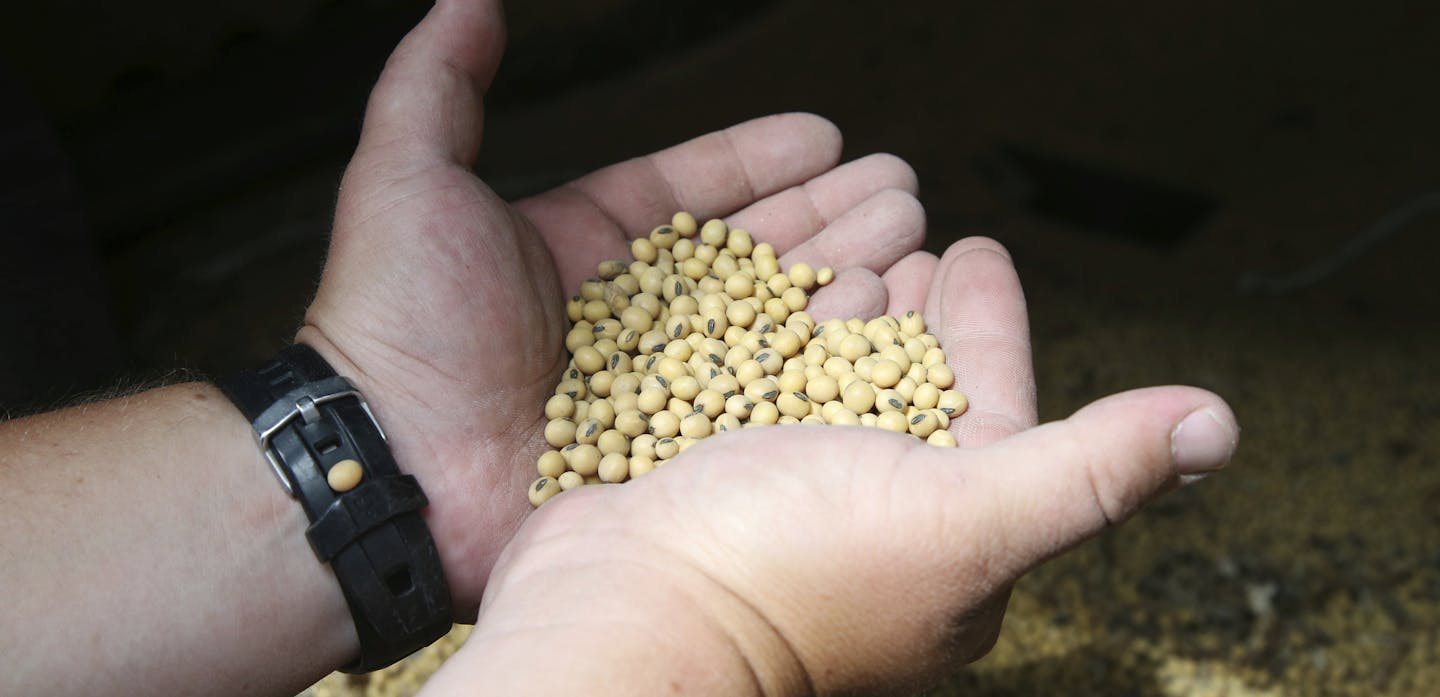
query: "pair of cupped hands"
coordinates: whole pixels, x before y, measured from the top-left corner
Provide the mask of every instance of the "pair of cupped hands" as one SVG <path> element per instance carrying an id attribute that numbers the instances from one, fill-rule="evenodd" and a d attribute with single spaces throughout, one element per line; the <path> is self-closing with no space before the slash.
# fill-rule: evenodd
<path id="1" fill-rule="evenodd" d="M 982 238 L 961 239 L 938 258 L 920 250 L 926 225 L 913 170 L 894 156 L 874 155 L 840 164 L 841 138 L 836 126 L 814 115 L 788 114 L 757 119 L 600 170 L 538 196 L 507 204 L 473 174 L 483 133 L 483 96 L 501 58 L 504 29 L 498 1 L 442 0 L 394 52 L 371 96 L 359 147 L 343 178 L 328 263 L 297 340 L 313 345 L 362 390 L 384 425 L 401 467 L 418 477 L 432 502 L 426 514 L 463 620 L 479 612 L 475 637 L 573 621 L 609 606 L 645 613 L 645 598 L 669 597 L 664 617 L 629 617 L 638 625 L 710 627 L 757 671 L 804 691 L 843 692 L 927 681 L 985 653 L 995 640 L 1011 586 L 1025 571 L 1129 517 L 1148 501 L 1194 475 L 1223 467 L 1235 446 L 1238 428 L 1226 403 L 1204 390 L 1173 385 L 1107 396 L 1061 421 L 1038 426 L 1025 303 L 1010 257 L 1000 243 Z M 628 242 L 680 210 L 723 219 L 774 245 L 783 262 L 835 267 L 838 280 L 815 295 L 810 310 L 817 321 L 922 310 L 971 406 L 951 427 L 960 448 L 940 449 L 877 428 L 802 426 L 749 429 L 698 442 L 671 465 L 625 485 L 585 487 L 562 494 L 533 513 L 525 495 L 543 442 L 543 406 L 566 363 L 564 298 L 605 259 L 628 258 Z"/>

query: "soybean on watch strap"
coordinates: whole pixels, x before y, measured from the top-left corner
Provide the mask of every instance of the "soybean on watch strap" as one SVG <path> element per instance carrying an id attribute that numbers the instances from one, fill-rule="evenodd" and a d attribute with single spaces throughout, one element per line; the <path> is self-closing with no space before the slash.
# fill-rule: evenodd
<path id="1" fill-rule="evenodd" d="M 220 386 L 251 423 L 261 447 L 286 493 L 299 501 L 311 523 L 305 534 L 320 561 L 331 565 L 351 611 L 360 642 L 361 655 L 341 670 L 352 673 L 369 672 L 389 665 L 445 635 L 453 621 L 451 599 L 436 547 L 420 512 L 428 502 L 415 477 L 401 473 L 379 425 L 362 396 L 309 346 L 298 344 L 282 350 L 275 360 L 259 369 L 244 371 L 220 382 Z M 326 478 L 330 468 L 347 459 L 359 462 L 362 473 L 358 486 L 340 493 L 332 489 Z"/>

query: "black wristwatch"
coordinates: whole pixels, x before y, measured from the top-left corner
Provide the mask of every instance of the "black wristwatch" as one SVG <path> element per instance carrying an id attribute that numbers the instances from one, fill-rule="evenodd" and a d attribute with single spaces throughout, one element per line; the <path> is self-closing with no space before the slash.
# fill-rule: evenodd
<path id="1" fill-rule="evenodd" d="M 274 360 L 259 369 L 244 371 L 220 382 L 220 387 L 251 423 L 260 446 L 286 493 L 299 501 L 311 523 L 305 534 L 320 561 L 331 565 L 351 611 L 360 642 L 360 656 L 341 670 L 352 673 L 367 672 L 392 664 L 444 635 L 453 624 L 452 602 L 435 543 L 420 513 L 428 502 L 415 477 L 400 473 L 381 427 L 360 393 L 309 346 L 298 344 L 282 350 Z"/>

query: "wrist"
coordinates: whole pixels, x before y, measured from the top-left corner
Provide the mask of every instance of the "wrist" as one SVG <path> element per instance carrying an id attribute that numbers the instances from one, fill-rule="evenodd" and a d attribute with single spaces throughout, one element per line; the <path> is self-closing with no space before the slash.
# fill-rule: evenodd
<path id="1" fill-rule="evenodd" d="M 224 392 L 250 422 L 264 456 L 280 481 L 280 487 L 309 520 L 304 535 L 313 551 L 312 560 L 331 569 L 352 615 L 361 650 L 343 669 L 349 672 L 366 672 L 383 667 L 429 644 L 452 626 L 451 599 L 435 545 L 420 512 L 428 502 L 416 479 L 399 471 L 385 437 L 364 396 L 309 345 L 299 344 L 283 349 L 275 359 L 258 368 L 237 373 L 221 382 Z"/>
<path id="2" fill-rule="evenodd" d="M 305 626 L 314 627 L 315 654 L 325 657 L 315 664 L 331 671 L 358 650 L 359 644 L 350 614 L 330 568 L 317 562 L 305 539 L 306 515 L 279 487 L 263 454 L 256 449 L 254 434 L 248 423 L 217 386 L 205 382 L 175 389 L 193 388 L 198 402 L 202 395 L 207 408 L 216 409 L 213 419 L 224 436 L 215 440 L 234 455 L 220 459 L 242 464 L 225 470 L 228 491 L 234 492 L 230 525 L 222 546 L 232 558 L 225 560 L 231 568 L 242 569 L 263 587 L 260 596 L 287 599 L 266 609 L 272 614 L 253 616 L 251 620 L 269 627 L 295 626 L 295 618 L 287 614 L 304 607 Z"/>
<path id="3" fill-rule="evenodd" d="M 500 433 L 490 432 L 456 401 L 475 388 L 457 382 L 438 389 L 421 389 L 415 375 L 428 369 L 426 364 L 365 337 L 340 332 L 313 315 L 294 340 L 312 347 L 340 374 L 346 376 L 365 397 L 388 438 L 392 454 L 401 471 L 416 478 L 429 497 L 429 505 L 422 511 L 446 570 L 457 622 L 472 622 L 496 558 L 531 508 L 523 494 L 517 495 L 532 478 L 533 460 L 514 439 L 523 428 L 522 438 L 529 440 L 529 424 Z"/>

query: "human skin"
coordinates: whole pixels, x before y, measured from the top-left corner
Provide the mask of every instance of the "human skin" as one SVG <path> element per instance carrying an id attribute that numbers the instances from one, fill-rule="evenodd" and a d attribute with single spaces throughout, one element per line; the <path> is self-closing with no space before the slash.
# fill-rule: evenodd
<path id="1" fill-rule="evenodd" d="M 1221 399 L 1190 387 L 1156 388 L 1109 398 L 1065 421 L 1037 428 L 1024 300 L 1007 252 L 991 239 L 962 240 L 939 259 L 919 251 L 925 227 L 912 170 L 883 154 L 840 164 L 840 132 L 819 116 L 789 114 L 760 119 L 602 170 L 532 199 L 506 204 L 472 173 L 483 133 L 483 97 L 502 52 L 503 27 L 495 1 L 442 0 L 393 54 L 369 102 L 363 135 L 341 185 L 331 246 L 319 288 L 296 339 L 310 344 L 367 396 L 403 469 L 417 477 L 432 501 L 426 512 L 462 620 L 480 616 L 474 637 L 427 689 L 436 694 L 458 691 L 652 693 L 677 685 L 693 692 L 832 693 L 919 683 L 985 651 L 998 626 L 1009 584 L 1025 570 L 1125 517 L 1187 473 L 1219 468 L 1235 447 L 1235 421 Z M 211 694 L 291 694 L 355 656 L 357 642 L 338 586 L 304 543 L 305 517 L 273 480 L 243 418 L 210 384 L 188 383 L 0 425 L 0 584 L 14 601 L 0 606 L 0 692 L 20 694 L 147 694 L 203 690 Z M 874 430 L 760 429 L 702 442 L 662 469 L 628 485 L 564 492 L 533 516 L 523 491 L 542 449 L 543 404 L 564 364 L 562 296 L 604 259 L 624 256 L 627 241 L 680 209 L 749 229 L 792 261 L 836 267 L 838 279 L 813 298 L 816 319 L 923 308 L 972 407 L 951 426 L 961 449 L 934 451 Z"/>

